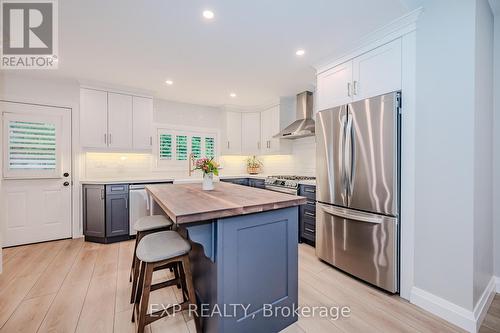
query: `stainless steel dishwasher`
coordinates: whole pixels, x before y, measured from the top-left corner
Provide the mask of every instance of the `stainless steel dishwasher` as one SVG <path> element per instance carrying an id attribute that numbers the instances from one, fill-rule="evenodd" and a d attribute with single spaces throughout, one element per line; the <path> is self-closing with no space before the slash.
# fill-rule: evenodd
<path id="1" fill-rule="evenodd" d="M 150 208 L 149 197 L 145 189 L 146 184 L 139 184 L 137 185 L 130 185 L 129 190 L 129 211 L 130 235 L 135 235 L 136 233 L 134 226 L 137 220 L 142 217 L 150 215 Z"/>

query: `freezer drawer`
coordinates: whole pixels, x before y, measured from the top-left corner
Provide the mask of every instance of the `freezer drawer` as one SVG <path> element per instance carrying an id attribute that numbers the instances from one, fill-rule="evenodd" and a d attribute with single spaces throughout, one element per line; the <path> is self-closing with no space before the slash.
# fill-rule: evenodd
<path id="1" fill-rule="evenodd" d="M 398 223 L 396 218 L 366 213 L 324 204 L 318 204 L 316 215 L 316 253 L 319 258 L 352 275 L 394 293 L 398 291 L 398 256 L 397 245 Z"/>

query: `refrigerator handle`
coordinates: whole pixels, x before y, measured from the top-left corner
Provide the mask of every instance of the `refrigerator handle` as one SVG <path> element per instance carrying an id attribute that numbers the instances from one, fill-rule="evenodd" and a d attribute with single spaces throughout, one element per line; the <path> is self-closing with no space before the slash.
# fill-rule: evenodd
<path id="1" fill-rule="evenodd" d="M 342 136 L 342 138 L 340 150 L 340 162 L 341 168 L 340 172 L 341 178 L 341 182 L 345 192 L 347 189 L 347 184 L 346 163 L 346 134 L 347 116 L 343 116 L 341 120 L 341 127 L 340 132 Z"/>
<path id="2" fill-rule="evenodd" d="M 344 164 L 346 165 L 345 170 L 345 185 L 348 199 L 351 196 L 352 184 L 353 167 L 354 163 L 353 158 L 353 135 L 352 120 L 352 116 L 349 116 L 347 122 L 345 133 L 344 156 Z"/>
<path id="3" fill-rule="evenodd" d="M 383 217 L 367 213 L 347 211 L 347 210 L 342 208 L 320 204 L 320 208 L 326 213 L 330 215 L 338 217 L 355 221 L 370 223 L 375 224 L 379 224 L 383 223 Z"/>

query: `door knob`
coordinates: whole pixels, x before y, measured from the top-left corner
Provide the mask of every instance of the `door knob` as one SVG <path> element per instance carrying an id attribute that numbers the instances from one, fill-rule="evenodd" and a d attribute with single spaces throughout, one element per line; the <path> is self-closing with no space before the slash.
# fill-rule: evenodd
<path id="1" fill-rule="evenodd" d="M 64 186 L 69 186 L 70 183 L 66 181 L 66 182 L 63 183 Z"/>
<path id="2" fill-rule="evenodd" d="M 65 177 L 69 177 L 69 173 L 66 172 L 62 175 Z"/>

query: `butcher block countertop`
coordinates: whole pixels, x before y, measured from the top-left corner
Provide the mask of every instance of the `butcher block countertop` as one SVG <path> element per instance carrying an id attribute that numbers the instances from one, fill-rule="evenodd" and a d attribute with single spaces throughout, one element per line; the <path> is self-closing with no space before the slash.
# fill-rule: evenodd
<path id="1" fill-rule="evenodd" d="M 255 213 L 301 205 L 306 203 L 306 198 L 272 191 L 228 183 L 222 182 L 214 183 L 215 189 L 211 191 L 203 191 L 201 183 L 187 184 L 169 184 L 147 185 L 146 189 L 156 202 L 173 221 L 178 224 L 195 222 Z"/>

